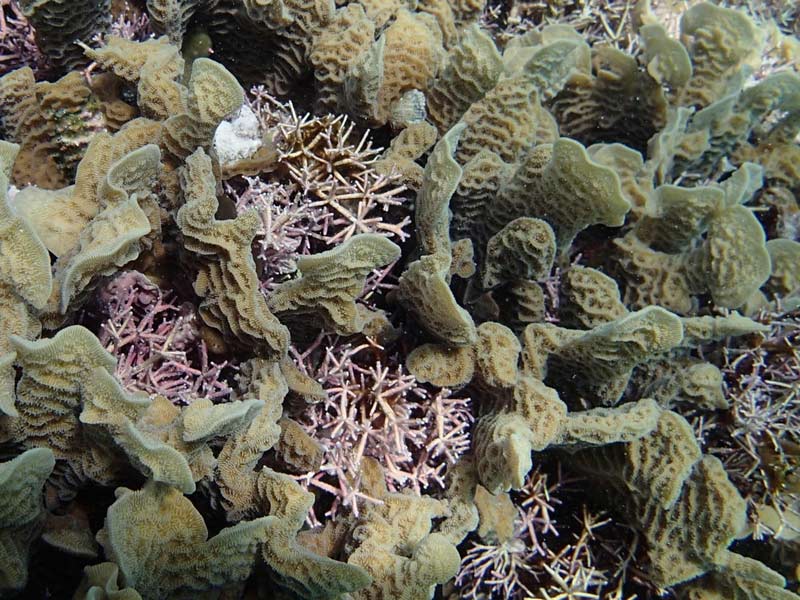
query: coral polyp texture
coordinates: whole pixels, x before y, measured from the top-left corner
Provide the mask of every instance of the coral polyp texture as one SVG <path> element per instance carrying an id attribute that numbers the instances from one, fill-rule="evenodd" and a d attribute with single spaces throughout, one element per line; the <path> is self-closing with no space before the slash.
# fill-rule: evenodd
<path id="1" fill-rule="evenodd" d="M 509 0 L 0 0 L 0 598 L 359 600 L 800 600 L 800 16 L 796 2 L 759 0 Z"/>

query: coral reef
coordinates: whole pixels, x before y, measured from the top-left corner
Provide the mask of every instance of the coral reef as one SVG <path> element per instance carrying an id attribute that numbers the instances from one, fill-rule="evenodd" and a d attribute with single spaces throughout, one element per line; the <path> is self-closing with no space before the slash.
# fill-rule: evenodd
<path id="1" fill-rule="evenodd" d="M 401 600 L 800 599 L 800 44 L 796 3 L 686 0 L 418 0 L 0 0 L 0 596 L 23 598 Z"/>

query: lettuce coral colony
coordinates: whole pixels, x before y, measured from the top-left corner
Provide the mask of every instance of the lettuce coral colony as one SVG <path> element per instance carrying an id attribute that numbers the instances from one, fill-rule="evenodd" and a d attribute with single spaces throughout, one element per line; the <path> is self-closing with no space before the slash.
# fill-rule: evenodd
<path id="1" fill-rule="evenodd" d="M 0 597 L 97 599 L 582 600 L 798 600 L 800 567 L 800 13 L 792 1 L 532 0 L 0 0 Z"/>

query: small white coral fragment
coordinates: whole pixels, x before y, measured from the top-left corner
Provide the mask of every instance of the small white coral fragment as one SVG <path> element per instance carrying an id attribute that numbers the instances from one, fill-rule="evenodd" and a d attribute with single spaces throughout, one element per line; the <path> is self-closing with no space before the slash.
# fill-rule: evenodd
<path id="1" fill-rule="evenodd" d="M 251 157 L 263 145 L 259 123 L 255 113 L 244 103 L 236 114 L 232 117 L 221 122 L 217 128 L 214 135 L 213 148 L 220 163 L 224 165 Z"/>

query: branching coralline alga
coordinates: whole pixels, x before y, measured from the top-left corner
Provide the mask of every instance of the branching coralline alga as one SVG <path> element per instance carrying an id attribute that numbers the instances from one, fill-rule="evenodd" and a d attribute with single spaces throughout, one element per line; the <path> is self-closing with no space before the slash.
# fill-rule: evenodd
<path id="1" fill-rule="evenodd" d="M 136 271 L 120 274 L 99 291 L 97 299 L 102 313 L 98 338 L 108 351 L 118 357 L 115 375 L 126 389 L 143 391 L 163 396 L 177 403 L 188 403 L 195 398 L 226 398 L 232 391 L 221 375 L 227 364 L 209 363 L 208 348 L 199 331 L 198 318 L 191 303 L 176 307 L 161 289 Z"/>
<path id="2" fill-rule="evenodd" d="M 800 45 L 796 2 L 631 0 L 486 1 L 480 0 L 127 0 L 0 0 L 0 596 L 26 598 L 401 600 L 508 598 L 514 600 L 797 600 L 800 557 L 800 318 Z"/>
<path id="3" fill-rule="evenodd" d="M 306 475 L 307 484 L 336 496 L 327 516 L 335 515 L 340 505 L 358 510 L 360 467 L 363 456 L 379 458 L 384 466 L 387 482 L 394 489 L 410 488 L 419 493 L 424 489 L 443 487 L 446 468 L 456 463 L 469 447 L 468 429 L 472 420 L 469 398 L 459 398 L 446 388 L 432 394 L 419 384 L 397 361 L 397 355 L 386 354 L 386 349 L 371 341 L 355 346 L 327 337 L 318 339 L 298 357 L 301 367 L 324 387 L 327 393 L 325 400 L 307 411 L 303 418 L 305 429 L 323 445 L 325 455 L 318 472 Z M 323 343 L 324 357 L 317 357 Z M 314 360 L 321 360 L 317 367 L 312 364 Z"/>
<path id="4" fill-rule="evenodd" d="M 5 72 L 21 67 L 27 66 L 38 72 L 47 69 L 47 59 L 41 52 L 35 42 L 33 29 L 25 17 L 18 3 L 13 0 L 1 0 L 0 5 L 0 57 L 3 70 Z"/>

